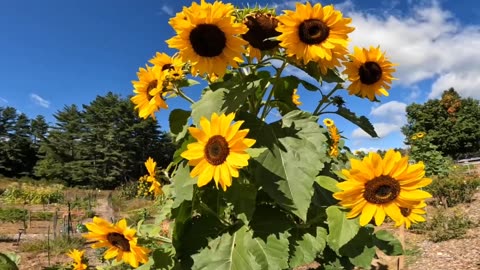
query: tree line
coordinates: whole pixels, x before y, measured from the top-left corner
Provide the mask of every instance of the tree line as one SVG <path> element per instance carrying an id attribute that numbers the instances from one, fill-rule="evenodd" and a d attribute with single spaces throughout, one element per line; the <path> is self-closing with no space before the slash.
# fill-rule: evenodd
<path id="1" fill-rule="evenodd" d="M 11 107 L 0 107 L 0 174 L 9 177 L 20 177 L 25 176 L 41 179 L 62 181 L 71 186 L 85 186 L 103 188 L 112 188 L 130 180 L 135 180 L 145 173 L 144 162 L 151 155 L 160 167 L 165 167 L 171 161 L 175 147 L 167 133 L 160 130 L 158 123 L 150 118 L 146 120 L 139 118 L 130 101 L 110 92 L 103 96 L 99 96 L 87 105 L 82 105 L 82 109 L 75 105 L 67 105 L 53 115 L 56 121 L 53 125 L 49 126 L 46 121 L 44 116 L 39 115 L 33 119 Z"/>

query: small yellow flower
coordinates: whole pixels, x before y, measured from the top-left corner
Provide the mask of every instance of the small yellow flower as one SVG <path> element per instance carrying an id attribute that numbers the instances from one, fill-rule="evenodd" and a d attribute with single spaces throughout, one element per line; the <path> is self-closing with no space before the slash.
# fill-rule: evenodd
<path id="1" fill-rule="evenodd" d="M 150 156 L 145 163 L 145 165 L 149 174 L 147 177 L 146 181 L 151 183 L 151 188 L 150 186 L 149 192 L 154 192 L 155 196 L 157 196 L 163 193 L 161 188 L 161 184 L 156 180 L 156 172 L 155 174 L 156 163 Z"/>
<path id="2" fill-rule="evenodd" d="M 416 205 L 411 208 L 400 208 L 402 216 L 401 215 L 402 218 L 397 221 L 395 225 L 398 226 L 404 224 L 407 229 L 411 226 L 412 223 L 425 222 L 425 218 L 422 216 L 426 213 L 424 209 L 426 207 L 426 203 L 423 201 Z"/>
<path id="3" fill-rule="evenodd" d="M 235 113 L 217 115 L 213 113 L 210 121 L 204 117 L 201 118 L 200 123 L 201 128 L 191 127 L 188 129 L 190 134 L 198 141 L 187 145 L 187 150 L 180 155 L 189 161 L 189 165 L 195 166 L 190 173 L 191 177 L 198 177 L 197 185 L 201 187 L 207 184 L 213 179 L 217 187 L 219 183 L 224 191 L 232 185 L 232 177 L 239 177 L 239 169 L 248 165 L 248 160 L 250 156 L 245 150 L 254 144 L 256 140 L 245 138 L 250 130 L 248 129 L 238 130 L 244 121 L 237 121 L 234 125 L 230 125 L 235 117 Z"/>
<path id="4" fill-rule="evenodd" d="M 303 103 L 299 101 L 300 96 L 297 93 L 297 89 L 294 89 L 293 91 L 292 98 L 292 102 L 297 106 L 299 106 Z"/>
<path id="5" fill-rule="evenodd" d="M 325 118 L 323 121 L 323 122 L 326 127 L 330 127 L 330 126 L 334 125 L 334 121 L 333 120 L 329 118 Z"/>
<path id="6" fill-rule="evenodd" d="M 426 135 L 425 132 L 418 132 L 416 135 L 417 139 L 421 139 L 422 138 Z"/>
<path id="7" fill-rule="evenodd" d="M 73 264 L 72 262 L 73 270 L 83 270 L 87 269 L 87 265 L 83 263 L 83 256 L 85 252 L 85 250 L 80 251 L 76 249 L 72 249 L 74 250 L 70 250 L 69 253 L 67 253 L 68 256 L 73 259 Z"/>
<path id="8" fill-rule="evenodd" d="M 417 135 L 412 135 L 414 136 L 411 136 L 412 141 L 413 140 L 417 140 L 418 139 Z"/>

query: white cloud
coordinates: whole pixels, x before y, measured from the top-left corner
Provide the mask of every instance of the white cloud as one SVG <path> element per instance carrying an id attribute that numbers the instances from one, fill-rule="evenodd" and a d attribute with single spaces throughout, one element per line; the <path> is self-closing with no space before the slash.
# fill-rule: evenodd
<path id="1" fill-rule="evenodd" d="M 176 15 L 175 14 L 173 10 L 172 7 L 168 6 L 164 4 L 161 8 L 161 12 L 162 11 L 166 14 L 170 16 Z"/>
<path id="2" fill-rule="evenodd" d="M 0 104 L 7 104 L 8 102 L 9 101 L 1 97 L 0 98 Z"/>
<path id="3" fill-rule="evenodd" d="M 441 75 L 432 85 L 432 90 L 428 97 L 429 98 L 435 98 L 441 96 L 444 90 L 454 87 L 456 91 L 461 92 L 463 96 L 475 97 L 480 98 L 480 70 L 477 71 L 473 70 L 472 71 L 459 73 L 454 72 L 450 72 L 446 74 Z M 480 63 L 476 64 L 480 65 Z"/>
<path id="4" fill-rule="evenodd" d="M 444 90 L 453 87 L 464 96 L 480 98 L 480 91 L 473 91 L 480 88 L 480 79 L 473 74 L 480 74 L 480 32 L 480 25 L 466 26 L 460 24 L 453 14 L 442 8 L 438 2 L 434 1 L 426 5 L 417 3 L 410 7 L 412 11 L 405 15 L 393 15 L 377 14 L 367 11 L 357 11 L 347 12 L 346 16 L 351 17 L 356 30 L 350 35 L 352 46 L 375 46 L 380 45 L 392 61 L 399 64 L 395 75 L 399 80 L 394 83 L 411 86 L 424 80 L 429 79 L 436 80 L 431 90 L 430 98 L 436 97 Z M 351 4 L 347 1 L 347 7 Z"/>
<path id="5" fill-rule="evenodd" d="M 372 152 L 376 152 L 381 149 L 380 148 L 372 147 L 364 148 L 366 147 L 361 147 L 357 149 L 355 149 L 351 152 L 354 153 L 356 152 L 354 151 L 360 151 L 366 153 Z"/>
<path id="6" fill-rule="evenodd" d="M 49 108 L 50 105 L 50 101 L 46 100 L 40 96 L 36 94 L 32 93 L 30 95 L 31 102 L 32 100 L 35 104 L 45 108 Z"/>

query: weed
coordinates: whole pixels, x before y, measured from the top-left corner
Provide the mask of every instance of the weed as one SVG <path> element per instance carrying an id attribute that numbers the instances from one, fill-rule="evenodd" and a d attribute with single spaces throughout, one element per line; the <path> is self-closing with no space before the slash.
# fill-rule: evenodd
<path id="1" fill-rule="evenodd" d="M 424 223 L 412 224 L 412 232 L 421 233 L 425 233 L 429 239 L 433 242 L 438 242 L 445 241 L 450 239 L 454 239 L 461 238 L 465 235 L 468 229 L 474 227 L 474 224 L 467 216 L 460 212 L 457 212 L 452 215 L 448 215 L 441 211 L 437 211 L 432 218 L 428 220 Z"/>
<path id="2" fill-rule="evenodd" d="M 67 252 L 72 249 L 80 249 L 84 246 L 85 242 L 84 238 L 78 237 L 71 237 L 69 238 L 65 236 L 61 236 L 54 239 L 50 239 L 49 244 L 47 239 L 39 239 L 20 242 L 20 246 L 19 248 L 21 252 L 46 252 L 50 248 L 51 254 L 56 255 L 63 254 Z"/>

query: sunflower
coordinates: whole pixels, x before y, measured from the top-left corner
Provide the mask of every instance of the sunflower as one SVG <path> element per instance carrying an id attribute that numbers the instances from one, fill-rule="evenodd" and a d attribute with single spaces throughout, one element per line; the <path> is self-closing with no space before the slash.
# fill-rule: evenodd
<path id="1" fill-rule="evenodd" d="M 225 4 L 217 1 L 212 4 L 202 0 L 200 5 L 195 3 L 189 8 L 184 8 L 182 12 L 168 22 L 176 30 L 177 35 L 167 41 L 168 46 L 179 50 L 179 57 L 184 62 L 191 61 L 191 74 L 215 73 L 220 76 L 223 76 L 228 65 L 238 67 L 238 62 L 243 62 L 242 55 L 247 42 L 237 36 L 247 32 L 247 27 L 241 23 L 235 23 L 235 17 L 231 15 L 234 11 L 234 6 L 231 4 Z"/>
<path id="2" fill-rule="evenodd" d="M 80 251 L 76 249 L 72 249 L 74 250 L 70 250 L 67 254 L 70 258 L 72 258 L 74 262 L 72 263 L 73 269 L 74 270 L 83 270 L 87 269 L 87 265 L 83 263 L 83 256 L 85 252 L 85 250 Z"/>
<path id="3" fill-rule="evenodd" d="M 276 17 L 272 14 L 267 12 L 261 12 L 259 11 L 254 13 L 246 15 L 243 21 L 249 30 L 241 37 L 249 43 L 247 47 L 247 53 L 251 59 L 256 58 L 257 60 L 261 60 L 261 56 L 263 51 L 269 51 L 278 47 L 279 41 L 275 40 L 272 40 L 272 38 L 277 36 L 281 33 L 275 30 L 278 25 L 278 21 Z"/>
<path id="4" fill-rule="evenodd" d="M 329 118 L 325 118 L 323 121 L 323 122 L 326 127 L 330 127 L 330 126 L 334 125 L 334 121 L 333 120 Z"/>
<path id="5" fill-rule="evenodd" d="M 380 52 L 380 47 L 376 48 L 372 46 L 369 49 L 363 48 L 354 47 L 354 54 L 350 56 L 351 62 L 345 62 L 344 64 L 346 69 L 342 72 L 347 75 L 351 83 L 348 88 L 350 95 L 357 95 L 363 97 L 361 98 L 367 97 L 372 101 L 374 101 L 376 95 L 383 95 L 387 96 L 390 94 L 386 91 L 390 89 L 390 85 L 395 78 L 391 75 L 395 70 L 392 63 L 386 58 L 385 53 Z"/>
<path id="6" fill-rule="evenodd" d="M 154 65 L 160 67 L 161 71 L 167 74 L 165 76 L 166 79 L 175 80 L 179 80 L 183 78 L 184 76 L 183 68 L 184 64 L 179 57 L 171 57 L 165 53 L 161 53 L 157 52 L 155 57 L 152 58 L 149 62 Z"/>
<path id="7" fill-rule="evenodd" d="M 156 172 L 155 174 L 156 163 L 150 156 L 145 163 L 145 165 L 149 174 L 147 177 L 146 181 L 151 183 L 151 188 L 150 186 L 149 192 L 151 192 L 153 191 L 156 197 L 162 193 L 161 185 L 156 179 Z"/>
<path id="8" fill-rule="evenodd" d="M 237 121 L 234 125 L 230 125 L 236 115 L 234 113 L 217 115 L 213 113 L 210 121 L 203 116 L 200 120 L 201 129 L 193 127 L 189 127 L 189 133 L 198 141 L 187 145 L 187 150 L 181 154 L 182 157 L 189 160 L 189 165 L 195 166 L 190 173 L 191 177 L 198 177 L 197 185 L 200 187 L 206 185 L 213 179 L 217 187 L 219 183 L 224 191 L 232 184 L 232 177 L 239 177 L 238 169 L 247 166 L 250 155 L 244 151 L 255 143 L 254 139 L 245 138 L 249 131 L 248 129 L 238 130 L 244 121 Z"/>
<path id="9" fill-rule="evenodd" d="M 426 213 L 424 209 L 426 206 L 426 204 L 423 200 L 422 202 L 412 208 L 400 208 L 401 213 L 403 218 L 394 224 L 397 226 L 404 224 L 407 229 L 411 226 L 412 223 L 425 222 L 425 218 L 421 215 L 424 215 Z"/>
<path id="10" fill-rule="evenodd" d="M 418 138 L 416 134 L 415 134 L 411 136 L 411 140 L 417 140 Z"/>
<path id="11" fill-rule="evenodd" d="M 125 218 L 114 224 L 110 223 L 102 218 L 94 217 L 92 223 L 86 223 L 85 225 L 90 232 L 82 236 L 88 239 L 98 241 L 92 245 L 92 248 L 100 248 L 104 247 L 108 248 L 103 256 L 107 260 L 111 259 L 115 257 L 117 262 L 122 261 L 122 260 L 135 268 L 139 267 L 139 263 L 145 263 L 149 260 L 147 255 L 150 251 L 146 247 L 137 246 L 137 237 L 135 237 L 136 231 L 135 229 L 128 228 Z"/>
<path id="12" fill-rule="evenodd" d="M 133 90 L 136 95 L 131 98 L 131 101 L 136 105 L 135 109 L 139 108 L 139 116 L 145 119 L 149 116 L 155 119 L 154 113 L 161 108 L 166 110 L 168 107 L 164 100 L 162 96 L 163 84 L 165 78 L 165 74 L 158 67 L 154 67 L 146 66 L 146 68 L 140 68 L 137 74 L 139 81 L 132 81 L 135 90 Z"/>
<path id="13" fill-rule="evenodd" d="M 297 93 L 297 89 L 294 89 L 292 95 L 292 101 L 296 106 L 300 106 L 302 103 L 303 102 L 299 101 L 300 96 Z"/>
<path id="14" fill-rule="evenodd" d="M 334 51 L 341 50 L 347 48 L 348 40 L 348 33 L 352 32 L 354 28 L 347 25 L 351 22 L 351 18 L 344 18 L 341 12 L 334 9 L 332 5 L 322 7 L 322 5 L 318 3 L 313 6 L 308 1 L 306 4 L 296 3 L 296 11 L 285 11 L 285 14 L 278 17 L 280 23 L 276 29 L 280 34 L 277 39 L 281 41 L 280 46 L 284 47 L 288 56 L 296 56 L 297 59 L 303 59 L 304 65 L 311 61 L 318 61 L 323 58 L 330 62 L 335 57 Z"/>
<path id="15" fill-rule="evenodd" d="M 347 215 L 348 218 L 353 218 L 360 215 L 360 225 L 364 226 L 370 222 L 374 216 L 376 225 L 382 224 L 386 215 L 390 216 L 397 224 L 402 222 L 403 218 L 400 208 L 407 208 L 412 209 L 423 200 L 432 196 L 427 192 L 419 189 L 431 183 L 432 179 L 424 177 L 425 173 L 423 161 L 410 166 L 407 156 L 402 157 L 399 151 L 388 150 L 383 159 L 379 154 L 370 152 L 362 161 L 355 159 L 350 159 L 351 169 L 341 171 L 347 181 L 336 184 L 341 191 L 334 193 L 333 197 L 339 200 L 341 205 L 352 210 Z"/>
<path id="16" fill-rule="evenodd" d="M 424 138 L 423 137 L 427 134 L 425 132 L 420 132 L 416 133 L 417 140 L 418 139 Z"/>

